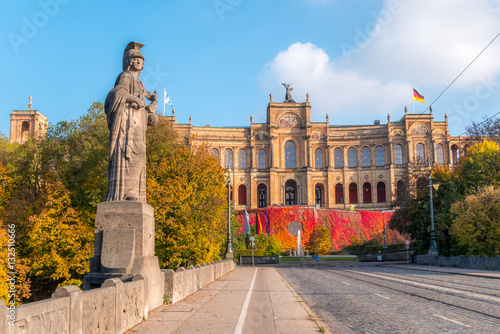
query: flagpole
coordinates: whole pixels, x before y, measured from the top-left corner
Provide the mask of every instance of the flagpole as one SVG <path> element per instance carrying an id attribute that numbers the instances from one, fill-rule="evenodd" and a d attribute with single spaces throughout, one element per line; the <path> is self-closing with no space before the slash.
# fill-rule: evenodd
<path id="1" fill-rule="evenodd" d="M 165 116 L 165 100 L 166 90 L 164 87 L 164 99 L 163 112 L 163 116 Z"/>
<path id="2" fill-rule="evenodd" d="M 414 109 L 414 100 L 415 102 L 414 93 L 413 87 L 411 84 L 412 92 L 412 108 L 413 114 L 415 114 Z"/>

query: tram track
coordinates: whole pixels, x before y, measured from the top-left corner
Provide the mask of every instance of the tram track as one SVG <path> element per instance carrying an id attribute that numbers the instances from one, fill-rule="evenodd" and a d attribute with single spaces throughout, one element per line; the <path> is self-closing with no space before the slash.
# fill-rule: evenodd
<path id="1" fill-rule="evenodd" d="M 403 272 L 407 269 L 394 268 L 401 271 L 400 273 L 389 273 L 382 271 L 375 272 L 383 276 L 392 277 L 397 277 L 402 279 L 406 279 L 410 277 L 415 281 L 428 284 L 434 284 L 439 283 L 444 286 L 451 288 L 459 289 L 463 289 L 468 288 L 467 292 L 488 294 L 493 296 L 500 297 L 500 281 L 497 279 L 493 280 L 488 277 L 479 278 L 477 277 L 473 278 L 477 280 L 481 280 L 485 281 L 489 283 L 493 286 L 492 282 L 497 283 L 498 287 L 481 286 L 474 284 L 455 282 L 449 280 L 450 274 L 436 273 L 432 277 L 429 277 L 428 272 L 425 272 L 427 275 L 421 274 L 411 274 Z M 486 281 L 490 280 L 491 282 Z"/>
<path id="2" fill-rule="evenodd" d="M 409 280 L 407 276 L 403 279 L 376 274 L 350 269 L 343 269 L 321 269 L 327 272 L 341 277 L 350 279 L 377 286 L 378 287 L 402 293 L 409 296 L 441 304 L 449 308 L 462 316 L 471 317 L 475 317 L 471 314 L 482 316 L 489 324 L 499 326 L 500 324 L 500 297 L 457 289 L 458 288 L 441 287 L 435 284 L 416 282 Z M 465 298 L 473 298 L 477 301 L 487 303 L 483 307 L 475 308 L 466 305 L 476 304 Z M 499 314 L 494 314 L 483 309 L 485 307 L 498 310 Z M 437 296 L 444 296 L 454 299 L 453 303 Z M 412 285 L 404 287 L 404 283 Z M 392 285 L 387 283 L 392 281 Z"/>

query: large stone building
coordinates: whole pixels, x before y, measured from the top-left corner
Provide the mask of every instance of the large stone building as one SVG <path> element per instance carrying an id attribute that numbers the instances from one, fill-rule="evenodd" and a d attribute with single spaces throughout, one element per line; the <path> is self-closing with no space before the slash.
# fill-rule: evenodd
<path id="1" fill-rule="evenodd" d="M 456 165 L 465 143 L 460 137 L 451 137 L 448 131 L 447 115 L 443 121 L 434 121 L 432 111 L 428 114 L 408 114 L 407 109 L 400 120 L 392 121 L 388 114 L 386 124 L 375 121 L 373 125 L 339 126 L 330 125 L 328 114 L 325 122 L 311 122 L 311 107 L 308 94 L 304 103 L 295 103 L 291 98 L 282 103 L 274 103 L 270 94 L 266 123 L 254 123 L 250 116 L 250 127 L 203 127 L 193 126 L 191 117 L 189 124 L 178 124 L 174 115 L 169 117 L 180 138 L 188 145 L 209 145 L 214 155 L 218 156 L 221 165 L 227 169 L 235 190 L 233 197 L 236 209 L 250 209 L 269 206 L 305 205 L 341 209 L 354 207 L 358 209 L 381 210 L 389 208 L 397 186 L 413 163 L 418 163 L 428 166 L 442 165 L 451 166 Z"/>
<path id="2" fill-rule="evenodd" d="M 37 110 L 32 109 L 32 99 L 30 95 L 29 100 L 28 109 L 20 110 L 12 110 L 12 114 L 10 116 L 10 142 L 16 142 L 23 143 L 27 141 L 31 138 L 38 138 L 45 135 L 46 133 L 48 122 L 46 117 Z"/>

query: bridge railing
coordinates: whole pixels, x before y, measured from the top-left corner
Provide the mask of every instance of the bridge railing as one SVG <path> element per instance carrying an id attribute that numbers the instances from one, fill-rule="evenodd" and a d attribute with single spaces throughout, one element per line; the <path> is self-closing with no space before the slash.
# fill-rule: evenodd
<path id="1" fill-rule="evenodd" d="M 147 278 L 137 274 L 131 282 L 123 282 L 116 278 L 106 280 L 100 288 L 84 291 L 73 285 L 59 288 L 52 294 L 52 298 L 9 308 L 0 302 L 0 333 L 12 334 L 23 333 L 37 333 L 41 334 L 56 333 L 122 333 L 148 317 L 147 286 Z M 219 278 L 235 268 L 235 263 L 231 260 L 225 260 L 203 265 L 190 266 L 185 269 L 180 267 L 177 271 L 169 270 L 161 270 L 165 276 L 164 297 L 174 303 L 182 299 L 211 282 Z"/>

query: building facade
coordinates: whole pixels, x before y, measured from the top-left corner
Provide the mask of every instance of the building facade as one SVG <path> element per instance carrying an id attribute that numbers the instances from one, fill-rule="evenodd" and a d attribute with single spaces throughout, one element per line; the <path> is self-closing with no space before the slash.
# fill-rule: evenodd
<path id="1" fill-rule="evenodd" d="M 16 142 L 23 143 L 27 141 L 31 138 L 38 138 L 43 136 L 46 134 L 48 122 L 46 117 L 37 110 L 32 109 L 32 99 L 30 95 L 28 109 L 20 110 L 12 110 L 12 114 L 10 114 L 10 142 Z"/>
<path id="2" fill-rule="evenodd" d="M 465 141 L 459 137 L 451 137 L 449 133 L 447 115 L 443 121 L 435 121 L 431 110 L 430 114 L 408 114 L 407 109 L 400 120 L 392 121 L 389 114 L 385 125 L 376 120 L 373 125 L 340 126 L 330 125 L 328 114 L 324 122 L 311 122 L 311 107 L 308 94 L 305 103 L 290 102 L 276 103 L 271 100 L 267 106 L 267 123 L 254 123 L 250 116 L 250 127 L 198 127 L 192 125 L 192 118 L 188 124 L 178 124 L 174 116 L 169 117 L 181 140 L 191 146 L 208 145 L 223 167 L 227 169 L 233 187 L 232 196 L 236 210 L 275 206 L 303 205 L 339 209 L 350 209 L 383 210 L 389 208 L 399 182 L 403 180 L 412 163 L 434 166 L 438 165 L 452 167 L 458 163 L 459 156 L 464 149 Z"/>

